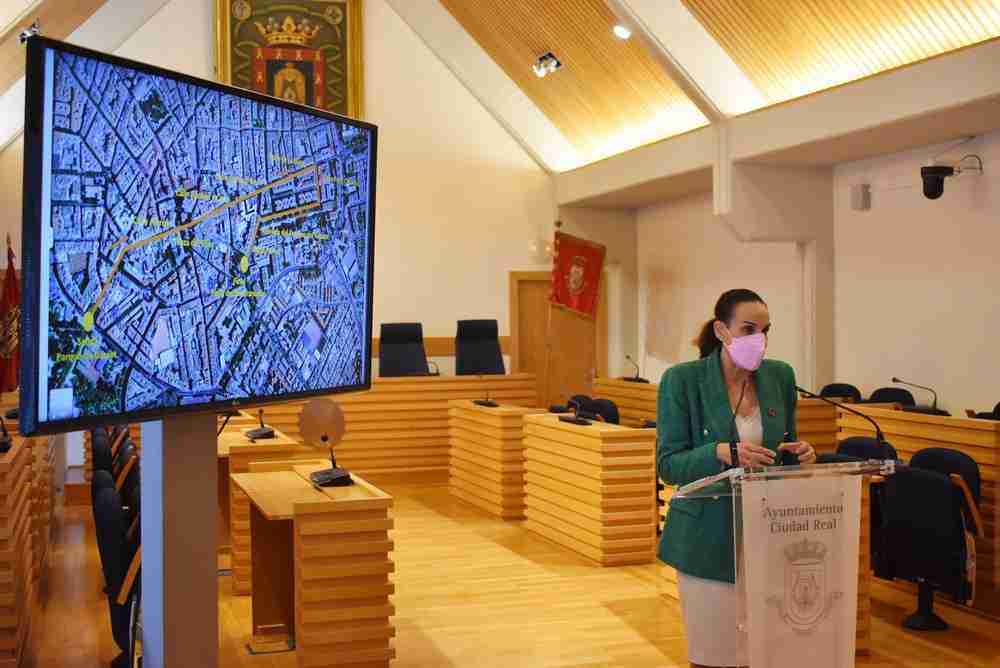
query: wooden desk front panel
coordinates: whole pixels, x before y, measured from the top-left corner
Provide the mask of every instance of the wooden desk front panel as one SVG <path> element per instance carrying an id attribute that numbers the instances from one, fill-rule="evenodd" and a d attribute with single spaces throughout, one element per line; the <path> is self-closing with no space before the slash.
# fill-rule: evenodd
<path id="1" fill-rule="evenodd" d="M 1000 517 L 998 502 L 998 478 L 1000 471 L 1000 423 L 984 420 L 926 415 L 860 405 L 854 406 L 874 418 L 882 429 L 888 442 L 896 449 L 901 459 L 908 461 L 917 451 L 931 447 L 951 448 L 965 453 L 974 459 L 980 467 L 982 494 L 980 509 L 984 524 L 984 536 L 976 539 L 977 555 L 977 594 L 973 606 L 995 616 L 1000 615 Z M 874 436 L 874 430 L 868 422 L 859 417 L 841 411 L 839 422 L 841 439 L 853 436 Z"/>
<path id="2" fill-rule="evenodd" d="M 658 383 L 651 383 L 647 384 L 624 381 L 619 379 L 597 378 L 593 385 L 593 397 L 612 400 L 618 407 L 621 425 L 630 427 L 641 428 L 646 420 L 656 421 L 658 388 Z"/>
<path id="3" fill-rule="evenodd" d="M 15 668 L 19 663 L 27 643 L 34 600 L 32 515 L 32 458 L 30 448 L 25 439 L 16 438 L 10 451 L 0 456 L 0 613 L 0 668 Z"/>
<path id="4" fill-rule="evenodd" d="M 54 449 L 51 438 L 47 437 L 25 439 L 26 447 L 30 448 L 33 470 L 31 490 L 32 506 L 32 516 L 31 527 L 33 547 L 33 557 L 32 578 L 37 581 L 41 576 L 47 562 L 53 514 L 53 499 Z"/>
<path id="5" fill-rule="evenodd" d="M 499 403 L 530 407 L 537 406 L 535 374 L 513 374 L 500 376 L 458 376 L 381 378 L 375 379 L 371 391 L 329 396 L 344 410 L 346 426 L 344 440 L 335 448 L 339 465 L 356 473 L 409 472 L 424 470 L 447 470 L 449 463 L 448 401 L 459 399 L 480 399 L 488 395 Z M 300 440 L 298 421 L 305 400 L 267 407 L 265 420 L 296 440 Z"/>
<path id="6" fill-rule="evenodd" d="M 249 595 L 252 591 L 252 552 L 250 522 L 250 499 L 230 478 L 229 485 L 230 511 L 229 515 L 232 562 L 233 593 L 239 595 Z M 231 446 L 229 450 L 229 474 L 249 472 L 251 462 L 258 462 L 292 460 L 315 460 L 320 451 L 300 445 L 277 444 L 260 441 L 253 444 Z"/>
<path id="7" fill-rule="evenodd" d="M 450 454 L 449 485 L 451 494 L 505 520 L 524 518 L 524 415 L 545 412 L 541 409 L 501 406 L 494 408 L 478 406 L 470 400 L 450 401 Z"/>
<path id="8" fill-rule="evenodd" d="M 654 470 L 655 429 L 634 429 L 598 423 L 587 426 L 577 426 L 559 422 L 555 416 L 542 415 L 525 417 L 525 527 L 604 565 L 619 565 L 652 562 L 655 542 Z"/>

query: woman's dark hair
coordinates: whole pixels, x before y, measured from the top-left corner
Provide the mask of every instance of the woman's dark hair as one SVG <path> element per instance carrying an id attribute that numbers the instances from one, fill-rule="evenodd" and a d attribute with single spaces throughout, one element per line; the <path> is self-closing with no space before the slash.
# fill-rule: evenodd
<path id="1" fill-rule="evenodd" d="M 732 316 L 734 308 L 739 304 L 748 302 L 767 303 L 756 293 L 747 289 L 735 289 L 724 292 L 719 298 L 714 308 L 714 317 L 705 323 L 694 343 L 698 348 L 701 359 L 707 357 L 715 352 L 722 345 L 714 331 L 714 321 L 718 320 L 724 323 L 728 323 Z"/>

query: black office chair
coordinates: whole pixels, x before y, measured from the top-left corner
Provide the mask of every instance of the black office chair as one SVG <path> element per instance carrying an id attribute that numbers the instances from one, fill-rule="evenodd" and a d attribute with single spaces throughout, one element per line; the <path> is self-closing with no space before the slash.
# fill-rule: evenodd
<path id="1" fill-rule="evenodd" d="M 959 476 L 969 491 L 971 498 L 971 505 L 965 509 L 966 526 L 972 527 L 977 522 L 973 516 L 974 510 L 979 508 L 981 501 L 981 476 L 979 466 L 972 457 L 960 451 L 948 448 L 933 447 L 922 449 L 913 455 L 909 463 L 911 467 L 934 471 L 950 477 Z"/>
<path id="2" fill-rule="evenodd" d="M 613 401 L 606 399 L 591 399 L 587 410 L 607 423 L 614 424 L 620 424 L 620 415 L 617 406 Z"/>
<path id="3" fill-rule="evenodd" d="M 905 407 L 912 407 L 917 405 L 912 394 L 907 390 L 903 388 L 889 387 L 885 387 L 877 389 L 873 392 L 865 403 L 898 403 Z"/>
<path id="4" fill-rule="evenodd" d="M 880 443 L 876 439 L 871 437 L 856 436 L 847 438 L 838 444 L 836 454 L 849 456 L 863 461 L 871 459 L 882 460 L 898 460 L 898 454 L 892 445 L 886 442 Z"/>
<path id="5" fill-rule="evenodd" d="M 965 501 L 962 492 L 947 475 L 931 470 L 911 466 L 899 468 L 881 484 L 882 525 L 879 544 L 872 560 L 875 576 L 888 580 L 901 579 L 918 583 L 918 609 L 904 620 L 903 626 L 915 630 L 944 630 L 949 626 L 933 612 L 933 594 L 936 589 L 950 595 L 958 602 L 965 603 L 972 597 L 972 585 L 967 570 L 968 544 L 964 514 Z"/>
<path id="6" fill-rule="evenodd" d="M 136 550 L 129 546 L 126 536 L 125 518 L 120 495 L 116 489 L 104 487 L 97 492 L 94 508 L 96 536 L 103 574 L 107 585 L 108 604 L 113 638 L 121 653 L 112 663 L 113 667 L 131 665 L 131 658 L 127 655 L 132 646 L 130 613 L 132 605 L 132 599 L 138 588 L 135 584 L 123 593 L 129 568 L 136 555 Z M 125 603 L 120 602 L 124 597 Z"/>
<path id="7" fill-rule="evenodd" d="M 379 373 L 380 377 L 423 376 L 429 375 L 429 371 L 421 323 L 385 323 L 381 325 L 379 348 Z"/>
<path id="8" fill-rule="evenodd" d="M 121 474 L 125 469 L 131 459 L 136 456 L 135 446 L 128 438 L 119 448 L 117 453 L 114 459 L 111 472 L 116 482 Z"/>
<path id="9" fill-rule="evenodd" d="M 657 422 L 653 420 L 648 420 L 648 419 L 643 421 L 643 428 L 657 428 Z"/>
<path id="10" fill-rule="evenodd" d="M 456 357 L 456 375 L 503 375 L 505 371 L 499 340 L 497 320 L 460 320 L 457 324 L 457 331 L 455 343 Z"/>
<path id="11" fill-rule="evenodd" d="M 91 445 L 92 467 L 93 471 L 103 470 L 108 471 L 112 470 L 111 440 L 107 431 L 102 426 L 91 430 Z"/>
<path id="12" fill-rule="evenodd" d="M 1000 421 L 1000 403 L 998 403 L 991 412 L 978 412 L 971 410 L 966 410 L 966 414 L 968 418 L 991 420 L 996 421 Z"/>
<path id="13" fill-rule="evenodd" d="M 854 385 L 843 383 L 834 383 L 825 385 L 821 390 L 820 396 L 826 398 L 844 398 L 852 400 L 854 402 L 860 402 L 863 398 L 859 389 Z"/>

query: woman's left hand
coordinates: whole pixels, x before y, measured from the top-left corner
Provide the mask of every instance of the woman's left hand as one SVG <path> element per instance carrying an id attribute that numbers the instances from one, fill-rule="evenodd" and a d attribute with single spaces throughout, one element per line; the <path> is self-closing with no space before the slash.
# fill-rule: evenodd
<path id="1" fill-rule="evenodd" d="M 778 451 L 788 451 L 798 456 L 798 460 L 800 464 L 810 464 L 815 462 L 817 458 L 815 450 L 809 443 L 802 441 L 797 442 L 783 443 L 778 446 Z"/>

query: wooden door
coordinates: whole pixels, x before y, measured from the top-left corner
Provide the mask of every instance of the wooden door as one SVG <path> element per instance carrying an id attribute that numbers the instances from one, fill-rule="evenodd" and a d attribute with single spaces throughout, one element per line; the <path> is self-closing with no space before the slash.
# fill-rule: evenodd
<path id="1" fill-rule="evenodd" d="M 535 373 L 538 379 L 538 404 L 544 407 L 564 402 L 574 394 L 590 394 L 594 376 L 606 374 L 607 358 L 606 282 L 602 281 L 600 300 L 596 321 L 563 309 L 550 307 L 549 300 L 551 272 L 535 272 L 510 272 L 511 362 L 512 372 Z"/>

